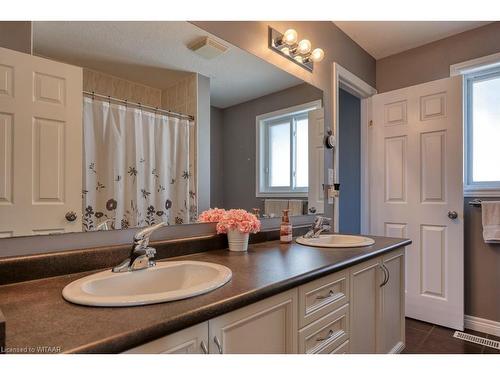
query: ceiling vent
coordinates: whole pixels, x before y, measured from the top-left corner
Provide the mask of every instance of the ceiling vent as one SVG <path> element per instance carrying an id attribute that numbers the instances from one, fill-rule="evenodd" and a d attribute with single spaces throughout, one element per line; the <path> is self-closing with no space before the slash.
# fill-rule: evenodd
<path id="1" fill-rule="evenodd" d="M 204 37 L 189 44 L 188 47 L 190 49 L 201 56 L 207 59 L 212 59 L 227 51 L 228 47 L 214 40 L 209 37 Z"/>

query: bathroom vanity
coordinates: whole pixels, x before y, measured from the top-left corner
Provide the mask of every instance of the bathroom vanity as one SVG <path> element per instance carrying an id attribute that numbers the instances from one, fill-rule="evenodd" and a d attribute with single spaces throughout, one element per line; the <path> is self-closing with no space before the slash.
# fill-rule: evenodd
<path id="1" fill-rule="evenodd" d="M 96 271 L 52 277 L 0 286 L 0 307 L 6 319 L 6 348 L 40 346 L 59 347 L 61 352 L 74 353 L 335 353 L 395 353 L 404 349 L 404 246 L 410 244 L 409 240 L 380 237 L 371 237 L 376 243 L 366 247 L 331 249 L 304 246 L 296 243 L 283 245 L 275 240 L 252 245 L 247 253 L 233 253 L 223 249 L 197 253 L 171 259 L 211 262 L 226 266 L 232 271 L 233 277 L 227 284 L 206 294 L 182 300 L 137 307 L 89 307 L 68 303 L 61 295 L 62 289 L 71 282 Z"/>
<path id="2" fill-rule="evenodd" d="M 175 333 L 134 348 L 125 353 L 191 353 L 196 354 L 251 353 L 255 354 L 266 353 L 332 354 L 341 353 L 399 353 L 404 347 L 404 250 L 398 249 L 348 268 L 323 277 L 250 305 L 222 315 Z"/>

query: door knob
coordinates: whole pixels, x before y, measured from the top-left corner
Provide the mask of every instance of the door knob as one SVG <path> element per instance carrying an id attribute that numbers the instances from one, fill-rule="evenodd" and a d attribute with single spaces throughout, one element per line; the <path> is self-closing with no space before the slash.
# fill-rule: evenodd
<path id="1" fill-rule="evenodd" d="M 450 219 L 454 219 L 453 220 L 458 218 L 458 213 L 455 211 L 448 211 L 448 216 Z"/>
<path id="2" fill-rule="evenodd" d="M 74 211 L 70 211 L 66 213 L 65 217 L 67 221 L 72 222 L 76 220 L 77 219 L 77 215 Z"/>

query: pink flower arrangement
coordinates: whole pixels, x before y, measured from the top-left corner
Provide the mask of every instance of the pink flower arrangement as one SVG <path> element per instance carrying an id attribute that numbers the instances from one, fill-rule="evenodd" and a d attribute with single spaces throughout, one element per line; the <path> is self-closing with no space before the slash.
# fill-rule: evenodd
<path id="1" fill-rule="evenodd" d="M 215 222 L 215 223 L 220 221 L 222 217 L 226 212 L 224 209 L 215 208 L 211 209 L 210 209 L 203 212 L 199 215 L 198 222 L 205 223 L 211 223 Z"/>
<path id="2" fill-rule="evenodd" d="M 236 230 L 242 233 L 256 233 L 260 231 L 261 223 L 259 219 L 253 214 L 241 209 L 234 209 L 228 210 L 213 208 L 200 213 L 198 221 L 201 222 L 217 222 L 217 233 L 220 234 L 226 233 L 231 230 Z"/>
<path id="3" fill-rule="evenodd" d="M 241 209 L 233 209 L 226 211 L 220 220 L 217 224 L 217 234 L 226 233 L 231 230 L 236 230 L 242 233 L 256 233 L 260 230 L 261 222 L 254 214 L 250 213 L 245 210 Z"/>

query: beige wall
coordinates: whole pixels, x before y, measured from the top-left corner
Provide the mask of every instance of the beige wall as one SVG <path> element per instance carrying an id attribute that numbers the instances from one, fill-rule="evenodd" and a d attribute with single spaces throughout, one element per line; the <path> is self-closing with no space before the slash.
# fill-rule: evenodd
<path id="1" fill-rule="evenodd" d="M 197 115 L 197 73 L 191 73 L 188 77 L 181 80 L 174 85 L 162 90 L 161 95 L 161 102 L 162 108 L 177 112 L 188 114 L 193 116 Z"/>
<path id="2" fill-rule="evenodd" d="M 85 68 L 83 68 L 83 91 L 94 92 L 95 93 L 142 104 L 154 107 L 161 107 L 162 101 L 162 90 L 160 89 L 151 87 L 107 74 Z"/>
<path id="3" fill-rule="evenodd" d="M 32 26 L 30 21 L 2 21 L 0 24 L 0 47 L 8 48 L 14 50 L 25 53 L 32 54 Z"/>
<path id="4" fill-rule="evenodd" d="M 376 87 L 379 92 L 383 92 L 443 78 L 449 77 L 450 65 L 495 53 L 500 52 L 500 21 L 456 35 L 381 59 L 376 61 Z"/>

